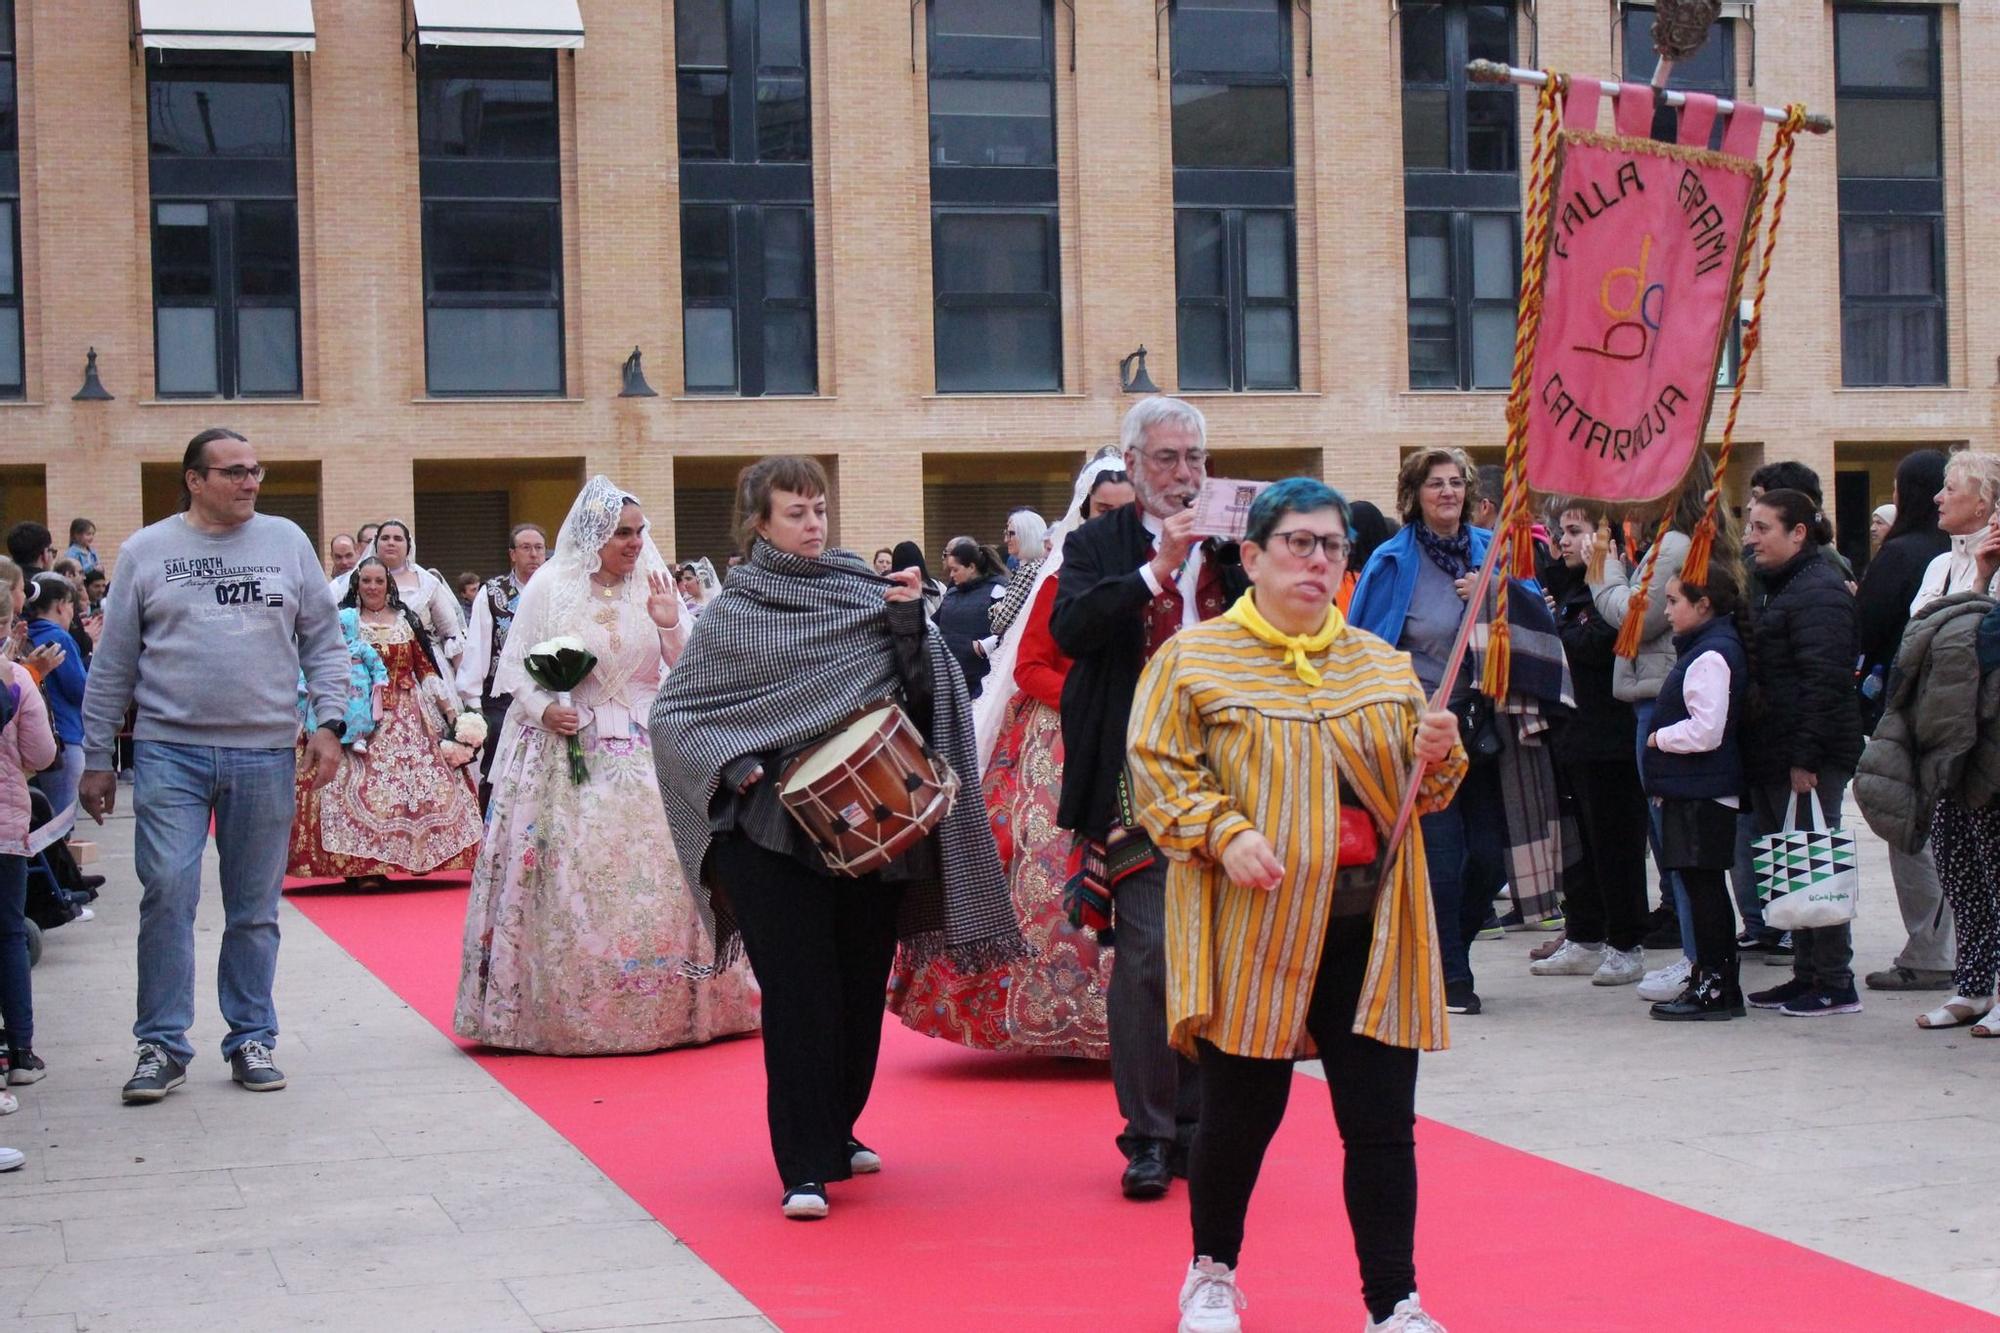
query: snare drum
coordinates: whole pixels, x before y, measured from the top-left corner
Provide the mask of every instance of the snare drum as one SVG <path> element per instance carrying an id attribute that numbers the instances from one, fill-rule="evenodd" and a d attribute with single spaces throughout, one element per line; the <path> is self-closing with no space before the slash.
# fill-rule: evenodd
<path id="1" fill-rule="evenodd" d="M 777 785 L 780 802 L 806 831 L 833 872 L 857 877 L 882 867 L 915 845 L 950 812 L 961 783 L 949 765 L 931 749 L 899 705 L 885 701 L 864 710 L 807 748 L 784 766 Z"/>

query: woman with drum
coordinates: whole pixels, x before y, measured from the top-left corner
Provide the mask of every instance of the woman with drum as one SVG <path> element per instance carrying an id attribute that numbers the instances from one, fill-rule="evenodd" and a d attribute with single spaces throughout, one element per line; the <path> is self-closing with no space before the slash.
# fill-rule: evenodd
<path id="1" fill-rule="evenodd" d="M 458 1034 L 494 1047 L 562 1055 L 633 1053 L 697 1043 L 757 1028 L 757 997 L 746 966 L 720 967 L 701 925 L 657 797 L 645 718 L 660 682 L 687 642 L 686 614 L 637 501 L 605 476 L 587 483 L 559 531 L 554 552 L 524 590 L 496 670 L 495 689 L 513 698 L 495 754 L 486 840 L 476 865 L 467 910 L 454 1027 Z M 577 639 L 597 661 L 566 699 L 549 692 L 529 673 L 528 660 L 539 646 L 560 635 Z M 570 737 L 580 737 L 586 778 L 576 782 L 569 764 Z"/>
<path id="2" fill-rule="evenodd" d="M 1319 481 L 1299 476 L 1266 488 L 1251 506 L 1241 557 L 1252 587 L 1225 615 L 1176 633 L 1145 667 L 1131 717 L 1129 770 L 1138 817 L 1170 863 L 1167 886 L 1168 1021 L 1172 1045 L 1201 1064 L 1202 1107 L 1189 1165 L 1194 1255 L 1180 1292 L 1181 1333 L 1238 1333 L 1237 1267 L 1251 1192 L 1293 1085 L 1293 1060 L 1318 1056 L 1324 1064 L 1344 1153 L 1344 1192 L 1371 1330 L 1443 1333 L 1417 1302 L 1413 1256 L 1417 1179 L 1413 1131 L 1418 1052 L 1445 1046 L 1445 990 L 1420 828 L 1382 855 L 1410 774 L 1419 761 L 1434 765 L 1418 791 L 1417 814 L 1448 805 L 1467 767 L 1454 714 L 1430 710 L 1408 655 L 1349 623 L 1332 603 L 1349 550 L 1345 500 Z"/>
<path id="3" fill-rule="evenodd" d="M 769 1130 L 787 1218 L 826 1217 L 828 1183 L 879 1170 L 882 1160 L 855 1137 L 878 1064 L 886 983 L 898 945 L 919 965 L 939 955 L 970 972 L 1018 955 L 1024 949 L 978 789 L 976 752 L 965 683 L 940 634 L 926 621 L 916 569 L 878 576 L 859 556 L 828 546 L 828 477 L 813 459 L 777 456 L 746 467 L 737 485 L 736 524 L 744 557 L 696 624 L 686 655 L 657 698 L 651 719 L 655 758 L 670 825 L 722 958 L 746 951 L 762 988 Z M 785 771 L 803 765 L 826 769 L 826 748 L 872 759 L 895 738 L 876 733 L 885 699 L 899 703 L 913 729 L 905 757 L 927 766 L 933 754 L 971 797 L 931 808 L 936 825 L 887 865 L 860 872 L 806 832 L 780 795 L 799 797 Z M 875 813 L 911 799 L 898 788 L 849 797 L 834 808 L 857 839 L 880 833 Z"/>

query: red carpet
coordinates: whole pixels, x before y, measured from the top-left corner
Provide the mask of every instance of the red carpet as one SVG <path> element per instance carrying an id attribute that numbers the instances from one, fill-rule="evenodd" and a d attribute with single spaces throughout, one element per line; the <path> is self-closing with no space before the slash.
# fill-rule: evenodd
<path id="1" fill-rule="evenodd" d="M 1173 1330 L 1173 1301 L 1190 1242 L 1183 1187 L 1159 1205 L 1128 1205 L 1116 1194 L 1115 1110 L 1107 1076 L 1089 1066 L 969 1053 L 891 1025 L 863 1137 L 885 1156 L 884 1173 L 833 1186 L 833 1217 L 815 1225 L 783 1221 L 765 1133 L 760 1045 L 754 1038 L 640 1057 L 564 1059 L 468 1052 L 784 1329 L 864 1331 Z M 2000 1329 L 1999 1319 L 1765 1235 L 1429 1121 L 1418 1128 L 1422 1197 L 1417 1259 L 1424 1302 L 1458 1333 L 1687 1329 L 1768 1333 L 1901 1328 Z M 1300 1075 L 1285 1126 L 1270 1151 L 1249 1221 L 1243 1273 L 1251 1333 L 1361 1328 L 1358 1282 L 1339 1192 L 1337 1142 L 1324 1084 Z M 359 897 L 335 888 L 294 891 L 291 902 L 439 1028 L 449 1033 L 465 895 L 460 875 L 432 886 Z"/>

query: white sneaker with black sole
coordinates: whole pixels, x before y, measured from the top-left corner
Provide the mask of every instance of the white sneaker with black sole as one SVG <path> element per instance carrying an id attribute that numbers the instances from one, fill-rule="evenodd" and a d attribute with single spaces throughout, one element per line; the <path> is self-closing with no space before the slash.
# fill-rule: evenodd
<path id="1" fill-rule="evenodd" d="M 1692 962 L 1684 956 L 1674 963 L 1664 968 L 1646 973 L 1637 985 L 1637 996 L 1642 1000 L 1656 1003 L 1673 1000 L 1679 996 L 1685 988 L 1692 971 Z"/>

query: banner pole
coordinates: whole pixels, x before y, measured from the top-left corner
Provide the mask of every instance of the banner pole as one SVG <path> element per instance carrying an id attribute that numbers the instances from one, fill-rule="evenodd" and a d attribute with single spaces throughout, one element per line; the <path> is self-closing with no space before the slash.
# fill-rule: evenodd
<path id="1" fill-rule="evenodd" d="M 1468 77 L 1472 82 L 1494 84 L 1509 83 L 1539 88 L 1548 82 L 1550 76 L 1545 71 L 1516 67 L 1484 59 L 1471 61 L 1466 67 Z M 1816 134 L 1827 134 L 1834 130 L 1834 121 L 1822 112 L 1806 116 L 1801 128 Z M 1782 105 L 1761 107 L 1763 119 L 1774 124 L 1783 124 L 1787 118 L 1787 109 Z M 1685 105 L 1686 95 L 1679 90 L 1664 90 L 1656 94 L 1659 101 L 1674 107 Z M 1615 80 L 1602 81 L 1603 94 L 1616 99 L 1624 85 Z M 1719 98 L 1716 108 L 1718 116 L 1726 117 L 1736 109 L 1736 102 Z M 1558 84 L 1566 84 L 1567 76 L 1556 74 Z M 1631 84 L 1634 89 L 1646 88 L 1646 84 Z"/>
<path id="2" fill-rule="evenodd" d="M 1459 628 L 1437 690 L 1428 703 L 1430 710 L 1435 711 L 1446 708 L 1451 698 L 1478 616 L 1492 582 L 1502 545 L 1500 534 L 1496 531 L 1467 603 L 1466 614 Z M 1393 860 L 1395 850 L 1408 830 L 1422 783 L 1429 766 L 1419 759 L 1413 768 L 1399 808 L 1398 815 L 1389 837 L 1387 863 Z"/>

